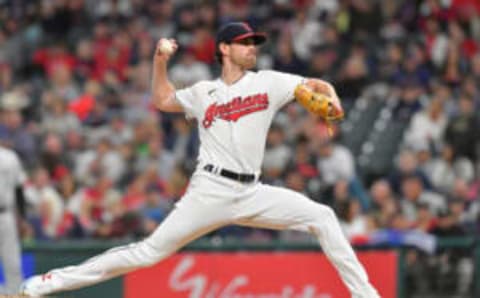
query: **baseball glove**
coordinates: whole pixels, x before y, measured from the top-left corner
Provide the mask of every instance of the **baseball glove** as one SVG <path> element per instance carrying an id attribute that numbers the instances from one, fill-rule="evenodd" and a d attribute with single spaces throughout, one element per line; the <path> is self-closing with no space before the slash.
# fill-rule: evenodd
<path id="1" fill-rule="evenodd" d="M 323 93 L 315 92 L 311 88 L 304 84 L 298 84 L 295 89 L 294 94 L 297 101 L 310 112 L 320 117 L 328 123 L 340 121 L 344 118 L 344 113 L 342 108 L 335 102 L 333 98 Z"/>

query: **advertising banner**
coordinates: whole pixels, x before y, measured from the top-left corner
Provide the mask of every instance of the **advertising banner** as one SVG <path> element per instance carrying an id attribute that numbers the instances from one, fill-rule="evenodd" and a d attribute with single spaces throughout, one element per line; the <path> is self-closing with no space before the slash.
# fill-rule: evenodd
<path id="1" fill-rule="evenodd" d="M 317 252 L 240 252 L 238 253 L 183 253 L 175 255 L 155 266 L 128 274 L 125 278 L 125 298 L 134 298 L 138 297 L 147 298 L 347 298 L 351 296 L 324 254 Z M 397 257 L 395 252 L 372 252 L 358 252 L 359 259 L 364 265 L 372 282 L 383 298 L 394 298 L 396 294 Z"/>

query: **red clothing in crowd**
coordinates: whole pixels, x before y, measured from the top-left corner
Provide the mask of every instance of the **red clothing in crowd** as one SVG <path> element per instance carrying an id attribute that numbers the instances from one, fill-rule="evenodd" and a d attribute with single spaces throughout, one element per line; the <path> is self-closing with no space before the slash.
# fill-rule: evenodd
<path id="1" fill-rule="evenodd" d="M 213 38 L 214 37 L 209 37 L 209 38 L 203 41 L 203 43 L 194 44 L 187 50 L 191 51 L 197 60 L 209 64 L 213 64 L 215 61 L 215 42 Z"/>
<path id="2" fill-rule="evenodd" d="M 95 65 L 94 78 L 96 79 L 103 80 L 104 76 L 107 71 L 113 71 L 118 77 L 122 81 L 126 79 L 126 69 L 127 69 L 131 53 L 131 48 L 128 46 L 119 47 L 114 45 L 112 39 L 103 39 L 94 41 L 94 47 L 95 57 L 94 55 Z"/>
<path id="3" fill-rule="evenodd" d="M 84 94 L 82 95 L 71 102 L 70 103 L 68 109 L 77 116 L 80 120 L 84 120 L 90 114 L 93 109 L 95 105 L 95 97 L 89 94 Z"/>
<path id="4" fill-rule="evenodd" d="M 33 59 L 33 63 L 42 66 L 45 72 L 49 77 L 53 72 L 57 66 L 62 65 L 66 66 L 69 70 L 73 70 L 76 63 L 75 57 L 67 53 L 62 52 L 58 52 L 49 48 L 45 48 L 47 49 L 43 49 L 37 50 L 34 54 Z"/>

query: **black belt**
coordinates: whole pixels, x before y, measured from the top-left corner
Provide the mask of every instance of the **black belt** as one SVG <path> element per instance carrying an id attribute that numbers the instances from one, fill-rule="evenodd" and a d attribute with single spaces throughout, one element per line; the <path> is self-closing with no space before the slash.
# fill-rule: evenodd
<path id="1" fill-rule="evenodd" d="M 10 209 L 4 206 L 1 206 L 0 209 L 0 213 L 3 213 L 9 210 Z"/>
<path id="2" fill-rule="evenodd" d="M 255 179 L 255 175 L 253 174 L 243 174 L 234 172 L 224 169 L 219 169 L 218 174 L 229 179 L 244 183 L 249 183 L 254 181 Z M 215 173 L 215 166 L 211 164 L 208 164 L 203 167 L 204 170 L 209 172 L 211 173 Z"/>

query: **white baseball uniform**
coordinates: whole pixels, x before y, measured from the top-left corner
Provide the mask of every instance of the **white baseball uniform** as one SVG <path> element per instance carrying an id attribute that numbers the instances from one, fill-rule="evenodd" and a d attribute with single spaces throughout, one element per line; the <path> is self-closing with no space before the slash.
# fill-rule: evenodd
<path id="1" fill-rule="evenodd" d="M 19 159 L 14 151 L 5 148 L 0 146 L 0 251 L 1 261 L 3 266 L 6 285 L 6 292 L 12 294 L 16 292 L 22 280 L 21 267 L 21 253 L 15 215 L 15 191 L 16 187 L 22 185 L 25 179 L 25 175 Z"/>
<path id="2" fill-rule="evenodd" d="M 262 184 L 258 181 L 268 130 L 276 111 L 292 99 L 295 86 L 303 81 L 303 77 L 272 71 L 247 72 L 235 83 L 227 85 L 220 79 L 212 81 L 202 81 L 189 88 L 177 91 L 176 97 L 183 107 L 187 117 L 198 119 L 200 146 L 197 168 L 192 177 L 187 191 L 171 213 L 148 238 L 140 242 L 112 249 L 79 265 L 54 270 L 26 285 L 36 295 L 47 294 L 60 290 L 73 289 L 99 282 L 136 269 L 154 264 L 164 259 L 191 241 L 213 230 L 230 224 L 277 229 L 292 229 L 313 233 L 318 239 L 324 251 L 335 266 L 354 297 L 371 298 L 379 296 L 370 284 L 366 273 L 343 234 L 333 211 L 328 207 L 317 203 L 294 191 Z M 236 177 L 236 181 L 225 176 Z"/>

